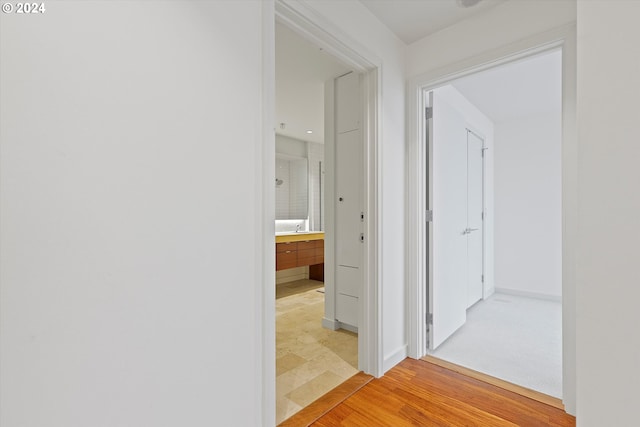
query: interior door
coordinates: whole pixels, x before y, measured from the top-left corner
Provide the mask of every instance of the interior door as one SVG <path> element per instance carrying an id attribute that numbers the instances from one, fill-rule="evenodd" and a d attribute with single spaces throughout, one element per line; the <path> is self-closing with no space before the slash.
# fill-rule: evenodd
<path id="1" fill-rule="evenodd" d="M 429 349 L 433 350 L 465 323 L 467 303 L 467 233 L 467 134 L 465 121 L 462 115 L 435 92 L 431 92 L 429 97 L 432 108 L 432 117 L 429 121 L 428 175 L 427 180 L 429 207 L 433 212 L 433 219 L 429 228 L 429 311 L 432 317 L 429 329 Z"/>
<path id="2" fill-rule="evenodd" d="M 483 294 L 483 220 L 484 199 L 483 188 L 483 150 L 484 140 L 471 131 L 467 130 L 467 245 L 468 281 L 467 307 L 471 306 L 481 299 Z"/>

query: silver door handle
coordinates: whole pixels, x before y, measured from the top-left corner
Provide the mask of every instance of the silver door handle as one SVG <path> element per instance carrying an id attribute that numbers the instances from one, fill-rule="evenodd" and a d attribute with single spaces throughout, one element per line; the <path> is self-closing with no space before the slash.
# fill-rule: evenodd
<path id="1" fill-rule="evenodd" d="M 474 228 L 475 229 L 469 228 L 465 228 L 467 229 L 463 230 L 463 235 L 469 234 L 474 231 L 478 231 L 480 229 Z"/>

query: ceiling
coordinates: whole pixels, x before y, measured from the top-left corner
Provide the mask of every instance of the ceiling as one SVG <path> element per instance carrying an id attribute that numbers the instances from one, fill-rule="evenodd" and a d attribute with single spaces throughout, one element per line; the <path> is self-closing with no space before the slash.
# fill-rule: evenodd
<path id="1" fill-rule="evenodd" d="M 441 30 L 446 27 L 475 15 L 483 13 L 507 0 L 483 0 L 475 6 L 466 8 L 458 6 L 458 2 L 463 3 L 467 0 L 359 0 L 362 4 L 403 41 L 408 44 Z"/>
<path id="2" fill-rule="evenodd" d="M 277 133 L 301 140 L 324 143 L 324 82 L 348 72 L 349 68 L 284 25 L 276 23 L 276 102 L 275 127 Z M 465 97 L 496 123 L 516 118 L 547 113 L 561 113 L 561 52 L 554 52 L 492 69 L 451 82 Z M 386 4 L 397 5 L 389 15 L 403 15 L 412 10 L 419 4 L 418 8 L 427 7 L 433 12 L 444 4 L 448 11 L 456 1 L 434 0 L 360 0 L 369 7 L 375 3 L 377 7 Z M 496 5 L 495 1 L 485 0 L 473 9 L 492 5 Z M 439 25 L 447 19 L 443 15 L 435 20 Z M 414 5 L 405 9 L 398 6 L 406 3 Z M 433 27 L 424 30 L 433 32 Z M 427 26 L 426 20 L 421 26 Z M 284 123 L 284 130 L 279 124 Z M 314 133 L 308 134 L 308 129 Z"/>
<path id="3" fill-rule="evenodd" d="M 277 23 L 275 35 L 276 39 L 276 102 L 275 125 L 277 133 L 304 141 L 324 143 L 324 84 L 328 80 L 346 73 L 350 70 L 327 53 L 312 44 L 282 24 Z M 280 127 L 284 122 L 284 130 Z M 314 132 L 309 135 L 308 130 Z"/>
<path id="4" fill-rule="evenodd" d="M 555 51 L 549 53 L 529 58 L 474 74 L 452 82 L 453 86 L 481 111 L 496 123 L 526 117 L 552 113 L 561 114 L 561 92 L 562 88 L 561 77 L 561 51 Z"/>

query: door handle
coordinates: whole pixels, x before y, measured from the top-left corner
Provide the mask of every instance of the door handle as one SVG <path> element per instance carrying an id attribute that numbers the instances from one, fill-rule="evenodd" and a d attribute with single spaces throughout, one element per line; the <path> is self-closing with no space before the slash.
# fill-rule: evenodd
<path id="1" fill-rule="evenodd" d="M 474 231 L 478 231 L 480 229 L 474 228 L 475 229 L 469 228 L 465 228 L 467 229 L 463 230 L 462 234 L 464 235 L 469 234 Z"/>

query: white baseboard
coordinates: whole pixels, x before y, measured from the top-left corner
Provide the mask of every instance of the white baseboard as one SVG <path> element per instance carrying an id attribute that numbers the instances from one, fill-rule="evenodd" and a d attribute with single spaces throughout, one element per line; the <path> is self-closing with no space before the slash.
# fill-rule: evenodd
<path id="1" fill-rule="evenodd" d="M 358 328 L 354 326 L 335 320 L 324 318 L 322 320 L 322 326 L 327 329 L 334 330 L 342 329 L 358 334 Z"/>
<path id="2" fill-rule="evenodd" d="M 346 323 L 338 322 L 339 324 L 339 328 L 342 329 L 358 334 L 358 327 L 347 324 Z"/>
<path id="3" fill-rule="evenodd" d="M 406 358 L 408 354 L 408 346 L 406 345 L 401 347 L 394 352 L 390 355 L 384 357 L 383 364 L 383 373 L 385 373 Z"/>
<path id="4" fill-rule="evenodd" d="M 340 328 L 340 324 L 341 323 L 336 320 L 328 319 L 323 317 L 322 322 L 322 326 L 327 329 L 334 330 L 336 330 Z"/>
<path id="5" fill-rule="evenodd" d="M 494 292 L 509 295 L 518 296 L 532 298 L 557 302 L 562 302 L 562 297 L 560 296 L 544 294 L 539 293 L 516 290 L 506 288 L 502 288 L 496 287 Z"/>

